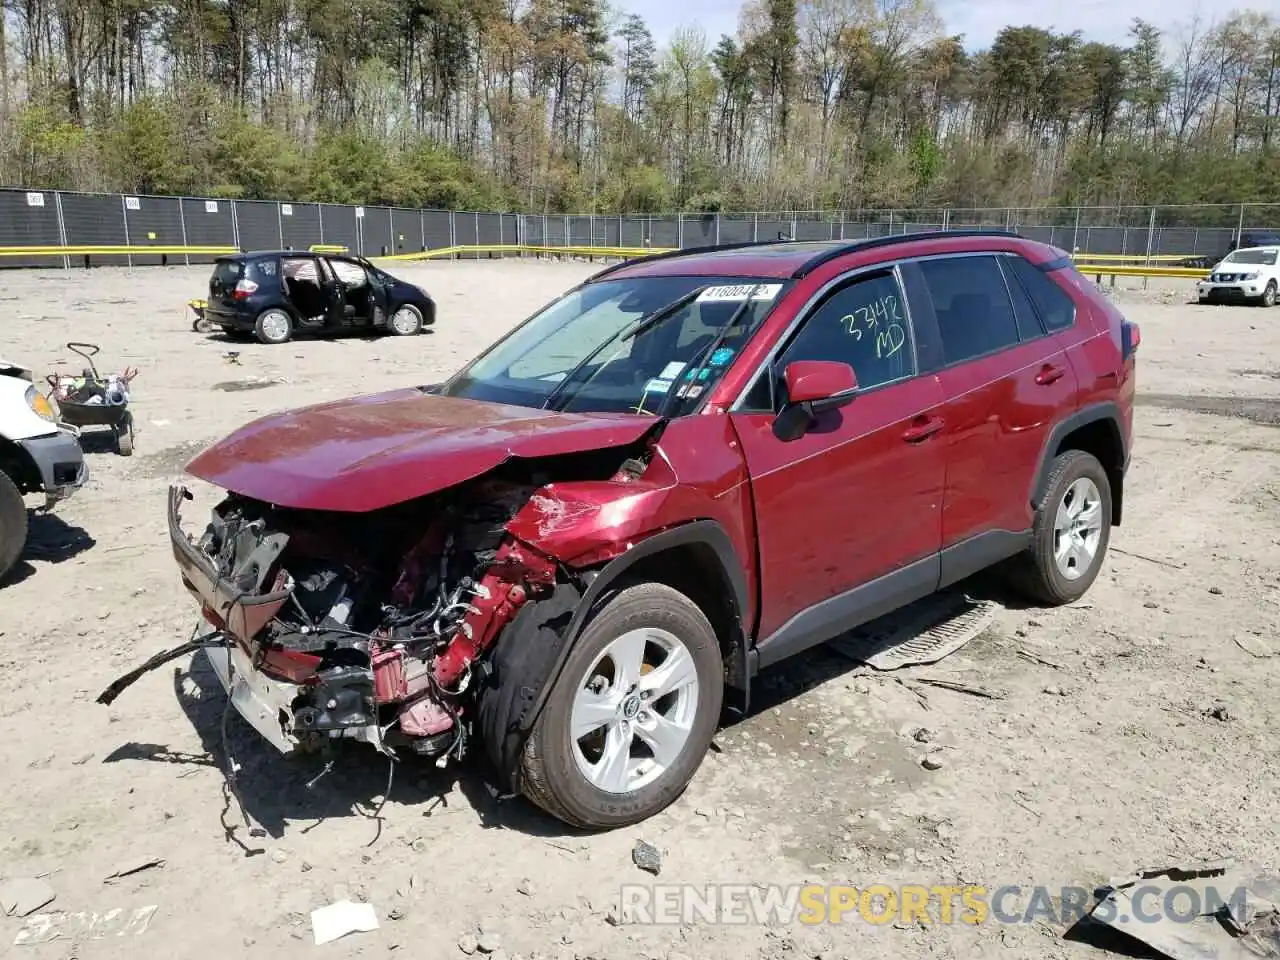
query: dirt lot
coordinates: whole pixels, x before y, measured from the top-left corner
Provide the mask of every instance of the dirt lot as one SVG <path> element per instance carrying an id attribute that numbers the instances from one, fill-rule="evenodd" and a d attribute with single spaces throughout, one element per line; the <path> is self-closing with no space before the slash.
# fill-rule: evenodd
<path id="1" fill-rule="evenodd" d="M 195 611 L 176 578 L 164 527 L 165 485 L 199 447 L 257 415 L 325 398 L 427 382 L 450 371 L 535 307 L 590 272 L 588 264 L 433 264 L 400 271 L 425 283 L 441 303 L 438 329 L 422 338 L 299 343 L 271 349 L 191 334 L 183 302 L 204 289 L 208 268 L 4 273 L 0 352 L 46 370 L 78 360 L 61 347 L 66 339 L 100 341 L 105 366 L 136 365 L 137 455 L 124 460 L 89 440 L 92 483 L 51 517 L 39 518 L 27 561 L 0 594 L 0 659 L 6 679 L 0 761 L 8 786 L 0 800 L 0 878 L 49 871 L 62 911 L 159 908 L 142 936 L 7 948 L 5 955 L 62 958 L 368 957 L 461 958 L 459 940 L 487 918 L 510 957 L 1102 957 L 1097 947 L 1063 941 L 1053 924 L 744 926 L 610 924 L 620 884 L 653 881 L 630 863 L 640 837 L 664 850 L 661 882 L 775 882 L 1089 885 L 1140 867 L 1227 856 L 1273 866 L 1280 843 L 1275 665 L 1244 650 L 1280 652 L 1280 478 L 1280 310 L 1188 306 L 1186 289 L 1119 296 L 1143 329 L 1136 445 L 1125 515 L 1102 576 L 1081 605 L 1056 611 L 1004 609 L 991 629 L 944 663 L 911 673 L 964 680 L 1007 694 L 997 701 L 931 688 L 926 705 L 891 675 L 870 675 L 825 652 L 766 676 L 753 716 L 724 731 L 687 796 L 651 823 L 603 836 L 573 836 L 520 800 L 495 801 L 477 769 L 401 768 L 379 822 L 371 818 L 386 785 L 385 762 L 336 771 L 307 788 L 318 767 L 280 761 L 234 716 L 227 729 L 248 812 L 267 834 L 253 838 L 224 791 L 220 726 L 224 700 L 207 668 L 183 663 L 145 678 L 108 709 L 92 702 L 108 680 L 189 633 Z M 321 948 L 312 944 L 308 913 L 345 892 L 376 905 L 382 927 Z M 913 730 L 934 730 L 941 769 L 925 771 Z M 108 885 L 103 878 L 138 856 L 166 863 Z M 0 918 L 0 943 L 11 944 L 22 923 Z"/>

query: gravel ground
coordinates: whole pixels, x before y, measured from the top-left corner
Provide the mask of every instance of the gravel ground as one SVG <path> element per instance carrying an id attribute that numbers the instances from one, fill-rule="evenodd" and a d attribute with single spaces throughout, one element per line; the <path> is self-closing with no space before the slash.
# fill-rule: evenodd
<path id="1" fill-rule="evenodd" d="M 402 769 L 377 821 L 387 769 L 376 757 L 318 780 L 314 761 L 282 762 L 234 716 L 226 730 L 247 811 L 266 833 L 251 837 L 223 785 L 221 724 L 224 700 L 207 668 L 184 661 L 145 678 L 108 709 L 92 702 L 107 681 L 188 632 L 194 608 L 176 578 L 163 521 L 166 483 L 198 448 L 257 415 L 326 398 L 433 381 L 594 268 L 584 263 L 487 262 L 404 266 L 399 273 L 427 285 L 441 304 L 437 330 L 421 338 L 300 342 L 273 349 L 192 334 L 184 300 L 204 290 L 208 268 L 5 273 L 1 353 L 45 371 L 79 362 L 63 341 L 99 341 L 104 367 L 136 366 L 137 455 L 125 460 L 89 437 L 92 482 L 50 517 L 37 517 L 27 558 L 0 594 L 0 661 L 9 680 L 0 762 L 10 786 L 0 798 L 0 878 L 47 873 L 65 912 L 158 907 L 144 934 L 10 948 L 13 956 L 203 960 L 224 956 L 460 958 L 479 938 L 494 956 L 566 958 L 919 957 L 1104 957 L 1102 948 L 1063 940 L 1056 924 L 613 924 L 620 884 L 658 882 L 632 865 L 632 846 L 642 838 L 662 851 L 661 882 L 1011 884 L 1088 885 L 1144 867 L 1226 856 L 1273 867 L 1280 836 L 1274 664 L 1257 655 L 1280 651 L 1280 483 L 1274 470 L 1280 446 L 1280 311 L 1188 305 L 1188 287 L 1117 293 L 1125 312 L 1143 326 L 1137 437 L 1124 517 L 1102 575 L 1084 602 L 1056 612 L 1005 606 L 991 629 L 943 663 L 908 674 L 949 677 L 1005 694 L 1000 700 L 905 685 L 822 651 L 766 676 L 754 714 L 724 731 L 687 795 L 652 822 L 606 835 L 575 836 L 522 801 L 492 798 L 478 767 Z M 309 911 L 346 896 L 375 905 L 381 928 L 319 948 L 312 943 Z M 166 862 L 112 883 L 103 878 L 140 857 Z M 0 943 L 11 943 L 23 922 L 0 917 Z"/>

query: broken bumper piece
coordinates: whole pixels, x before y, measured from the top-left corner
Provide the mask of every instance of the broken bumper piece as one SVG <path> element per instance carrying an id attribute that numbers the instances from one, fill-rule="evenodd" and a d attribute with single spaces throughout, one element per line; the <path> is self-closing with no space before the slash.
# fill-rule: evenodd
<path id="1" fill-rule="evenodd" d="M 292 753 L 299 745 L 299 740 L 293 733 L 293 716 L 292 705 L 300 690 L 296 685 L 270 678 L 253 668 L 251 661 L 239 646 L 232 645 L 206 650 L 206 654 L 214 671 L 236 710 L 260 735 L 282 753 Z"/>

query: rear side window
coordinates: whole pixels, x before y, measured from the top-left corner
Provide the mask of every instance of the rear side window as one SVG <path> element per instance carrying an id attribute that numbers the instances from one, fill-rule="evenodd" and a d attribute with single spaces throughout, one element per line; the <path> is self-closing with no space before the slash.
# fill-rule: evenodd
<path id="1" fill-rule="evenodd" d="M 942 342 L 944 362 L 949 365 L 984 356 L 1015 345 L 1020 341 L 1012 303 L 999 265 L 994 255 L 976 255 L 920 261 L 919 265 L 934 306 Z"/>
<path id="2" fill-rule="evenodd" d="M 1072 326 L 1075 319 L 1076 309 L 1074 301 L 1056 282 L 1039 269 L 1020 256 L 1014 255 L 1005 260 L 1032 301 L 1046 329 L 1052 332 L 1064 330 Z"/>
<path id="3" fill-rule="evenodd" d="M 247 274 L 252 279 L 259 279 L 270 277 L 276 277 L 278 270 L 277 262 L 273 259 L 262 259 L 248 262 L 248 267 Z"/>

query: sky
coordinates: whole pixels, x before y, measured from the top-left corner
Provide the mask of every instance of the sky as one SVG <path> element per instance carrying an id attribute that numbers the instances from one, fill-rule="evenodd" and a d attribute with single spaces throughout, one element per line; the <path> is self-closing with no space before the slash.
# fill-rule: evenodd
<path id="1" fill-rule="evenodd" d="M 1000 28 L 1012 24 L 1029 24 L 1064 32 L 1080 30 L 1086 40 L 1124 43 L 1132 18 L 1139 17 L 1166 28 L 1190 20 L 1199 7 L 1212 19 L 1214 5 L 1206 7 L 1201 0 L 1032 0 L 936 0 L 948 34 L 964 34 L 967 48 L 972 51 L 988 46 Z M 700 0 L 692 5 L 686 0 L 614 0 L 615 10 L 641 13 L 659 43 L 665 43 L 676 29 L 695 21 L 700 25 L 712 46 L 721 34 L 736 32 L 741 0 Z M 1263 8 L 1269 5 L 1266 0 L 1243 1 L 1240 6 Z"/>

